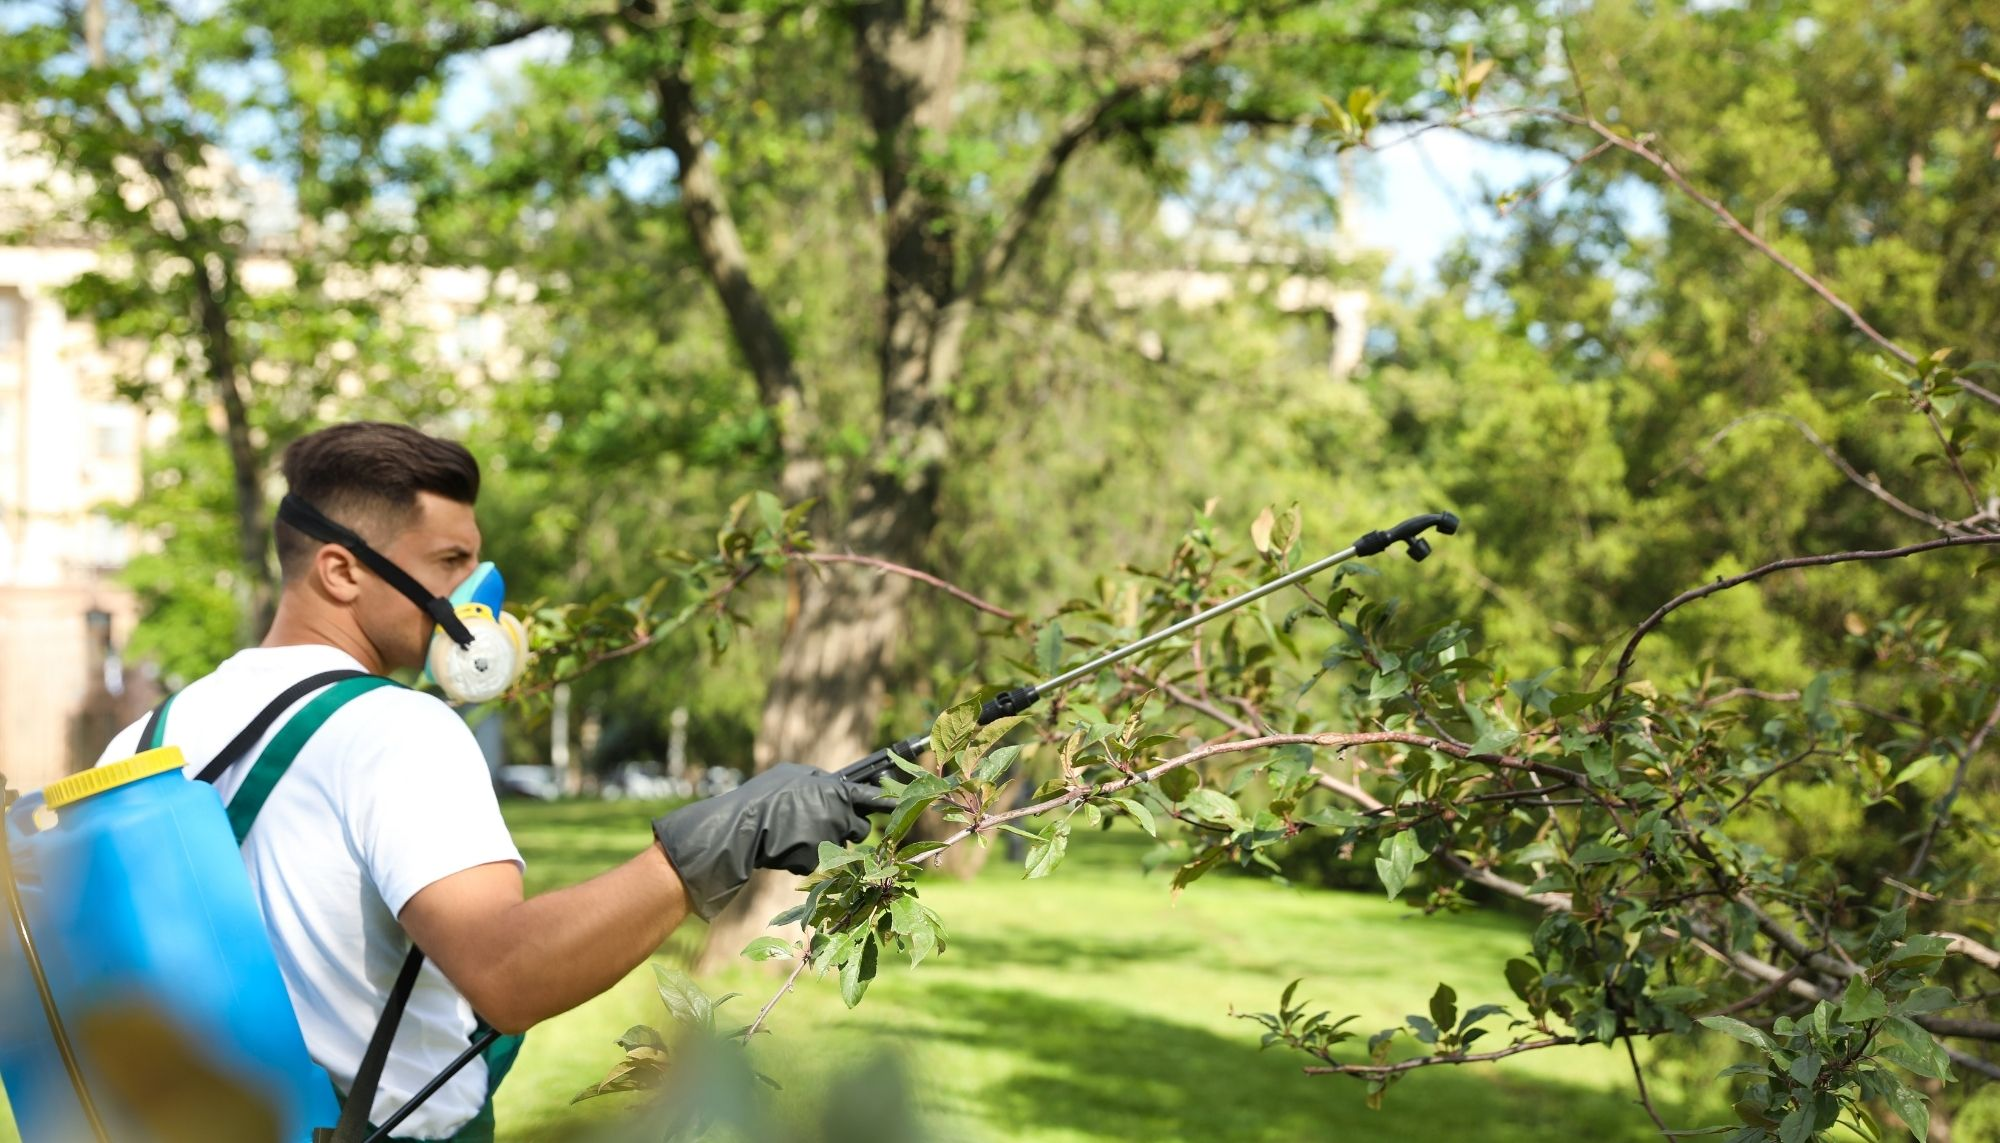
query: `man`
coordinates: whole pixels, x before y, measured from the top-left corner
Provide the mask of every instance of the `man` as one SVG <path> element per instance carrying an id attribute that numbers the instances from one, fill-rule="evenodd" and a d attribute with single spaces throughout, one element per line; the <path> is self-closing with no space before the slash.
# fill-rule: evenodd
<path id="1" fill-rule="evenodd" d="M 241 839 L 243 856 L 308 1048 L 345 1094 L 413 942 L 425 958 L 396 1034 L 368 1120 L 381 1124 L 462 1051 L 484 1023 L 513 1034 L 603 992 L 652 954 L 691 911 L 707 917 L 727 903 L 755 867 L 809 871 L 819 842 L 859 840 L 882 803 L 879 792 L 803 766 L 775 766 L 730 794 L 683 808 L 654 823 L 655 841 L 623 864 L 579 885 L 525 899 L 521 859 L 503 824 L 482 755 L 464 722 L 437 697 L 365 677 L 421 668 L 439 628 L 440 602 L 478 567 L 482 541 L 474 515 L 480 471 L 466 449 L 404 426 L 356 422 L 298 439 L 283 455 L 289 495 L 276 529 L 283 593 L 268 637 L 175 694 L 157 718 L 132 725 L 114 739 L 99 762 L 122 760 L 155 741 L 180 746 L 194 777 L 254 722 L 269 726 L 214 782 L 234 811 L 245 777 L 265 753 L 297 749 Z M 509 1038 L 466 1067 L 397 1128 L 398 1138 L 484 1140 L 492 1136 L 491 1090 L 512 1060 Z M 318 685 L 316 677 L 344 670 L 349 699 Z"/>

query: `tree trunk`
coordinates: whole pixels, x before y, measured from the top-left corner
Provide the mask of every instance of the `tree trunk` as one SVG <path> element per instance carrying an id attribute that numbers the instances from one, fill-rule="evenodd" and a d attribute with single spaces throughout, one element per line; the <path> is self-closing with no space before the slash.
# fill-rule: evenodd
<path id="1" fill-rule="evenodd" d="M 244 367 L 229 316 L 239 285 L 230 253 L 219 238 L 210 243 L 208 222 L 198 217 L 186 195 L 180 175 L 166 149 L 155 144 L 146 152 L 144 164 L 178 219 L 195 292 L 195 310 L 208 379 L 223 410 L 238 521 L 239 569 L 244 581 L 239 593 L 240 643 L 255 644 L 269 628 L 275 609 L 275 585 L 270 562 L 270 525 L 265 516 L 262 457 L 253 440 L 243 388 Z"/>
<path id="2" fill-rule="evenodd" d="M 835 536 L 848 550 L 918 564 L 935 523 L 938 487 L 949 455 L 947 392 L 958 377 L 969 319 L 989 287 L 1004 275 L 1028 230 L 1048 204 L 1068 162 L 1124 106 L 1175 81 L 1189 66 L 1224 49 L 1239 26 L 1228 20 L 1160 63 L 1134 69 L 1092 105 L 1064 120 L 1020 197 L 981 250 L 964 259 L 949 180 L 920 177 L 929 149 L 948 139 L 968 40 L 971 0 L 875 0 L 849 7 L 862 106 L 875 135 L 871 156 L 882 192 L 883 264 L 879 409 L 873 452 L 885 460 L 857 491 L 848 525 Z M 843 571 L 803 580 L 800 611 L 783 644 L 778 669 L 762 713 L 755 759 L 759 768 L 783 757 L 838 768 L 878 745 L 874 729 L 891 654 L 903 628 L 907 581 Z M 804 389 L 788 348 L 751 276 L 699 124 L 685 72 L 676 67 L 656 80 L 664 136 L 680 161 L 681 206 L 765 404 L 777 416 L 785 461 L 781 492 L 790 500 L 823 493 L 826 475 L 805 425 Z M 707 971 L 732 962 L 746 943 L 797 898 L 791 876 L 759 876 L 714 923 L 698 967 Z M 984 852 L 961 846 L 972 869 Z"/>
<path id="3" fill-rule="evenodd" d="M 956 290 L 955 238 L 949 200 L 914 179 L 922 139 L 946 136 L 964 56 L 969 15 L 968 0 L 933 0 L 920 6 L 889 0 L 851 10 L 862 104 L 876 136 L 872 155 L 884 200 L 883 332 L 879 350 L 881 419 L 874 450 L 895 464 L 872 472 L 856 497 L 849 523 L 839 538 L 847 549 L 907 564 L 918 563 L 935 523 L 937 491 L 947 453 L 942 394 L 957 371 L 956 357 L 939 373 L 933 355 L 938 318 Z M 908 582 L 900 577 L 842 569 L 837 575 L 803 577 L 800 611 L 786 637 L 760 721 L 755 761 L 760 769 L 781 758 L 837 769 L 873 749 L 890 657 L 904 627 Z M 796 899 L 797 880 L 787 875 L 761 875 L 713 925 L 699 968 L 722 967 Z M 787 447 L 788 470 L 798 470 L 803 458 Z"/>
<path id="4" fill-rule="evenodd" d="M 754 759 L 759 770 L 777 761 L 796 761 L 836 770 L 878 747 L 875 719 L 887 691 L 883 677 L 902 631 L 910 581 L 862 569 L 840 568 L 825 576 L 803 575 L 798 616 L 784 638 L 777 668 L 761 714 Z M 707 973 L 731 964 L 748 942 L 767 930 L 771 918 L 798 903 L 799 879 L 786 873 L 759 873 L 725 912 L 715 918 L 696 970 Z M 882 543 L 856 548 L 903 560 L 927 538 L 934 521 L 929 500 L 884 508 L 858 520 L 849 535 L 871 534 Z"/>

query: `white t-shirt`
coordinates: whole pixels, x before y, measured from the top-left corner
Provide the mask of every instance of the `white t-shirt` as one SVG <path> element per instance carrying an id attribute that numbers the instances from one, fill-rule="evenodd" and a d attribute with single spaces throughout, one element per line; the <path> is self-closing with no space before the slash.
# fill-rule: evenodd
<path id="1" fill-rule="evenodd" d="M 399 687 L 382 687 L 348 701 L 312 736 L 272 792 L 243 843 L 242 855 L 310 1054 L 343 1092 L 349 1088 L 411 942 L 396 919 L 405 903 L 421 889 L 446 876 L 486 863 L 522 860 L 504 825 L 483 757 L 466 723 L 438 698 Z M 164 742 L 184 750 L 191 778 L 288 686 L 322 671 L 365 669 L 350 656 L 328 645 L 244 649 L 178 694 L 167 714 Z M 472 1007 L 431 962 L 426 961 L 398 1028 L 370 1118 L 380 1124 L 467 1046 L 477 1023 Z M 488 1091 L 485 1063 L 476 1058 L 396 1129 L 399 1137 L 447 1138 L 480 1110 Z M 217 791 L 228 802 L 267 743 L 292 715 L 290 710 L 273 722 L 270 733 L 216 782 Z M 144 719 L 114 737 L 98 764 L 127 758 L 139 750 Z"/>

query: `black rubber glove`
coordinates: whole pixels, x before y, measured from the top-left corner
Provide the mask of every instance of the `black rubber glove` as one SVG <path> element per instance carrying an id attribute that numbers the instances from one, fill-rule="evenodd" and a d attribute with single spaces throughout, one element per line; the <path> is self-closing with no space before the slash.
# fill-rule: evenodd
<path id="1" fill-rule="evenodd" d="M 727 906 L 757 868 L 807 874 L 817 868 L 820 842 L 855 842 L 868 836 L 871 826 L 867 815 L 892 809 L 896 803 L 874 786 L 855 783 L 837 774 L 790 762 L 778 762 L 732 791 L 680 808 L 652 822 L 656 838 L 685 885 L 691 909 L 707 920 Z"/>

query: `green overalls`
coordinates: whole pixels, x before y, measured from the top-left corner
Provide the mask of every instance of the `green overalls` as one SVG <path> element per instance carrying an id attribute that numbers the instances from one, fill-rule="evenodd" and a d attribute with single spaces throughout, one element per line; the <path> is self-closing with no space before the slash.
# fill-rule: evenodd
<path id="1" fill-rule="evenodd" d="M 400 685 L 388 678 L 371 675 L 344 679 L 327 687 L 310 700 L 276 732 L 226 806 L 227 815 L 239 846 L 244 842 L 261 809 L 306 742 L 342 705 L 379 687 Z M 480 1054 L 487 1066 L 488 1086 L 486 1098 L 478 1113 L 445 1143 L 492 1143 L 495 1132 L 493 1095 L 515 1061 L 524 1037 L 517 1034 L 499 1037 Z M 152 732 L 142 749 L 154 749 L 165 743 L 165 716 L 173 701 L 170 695 L 152 722 Z M 471 1038 L 476 1041 L 491 1028 L 481 1019 Z M 394 1143 L 417 1143 L 398 1139 Z"/>

